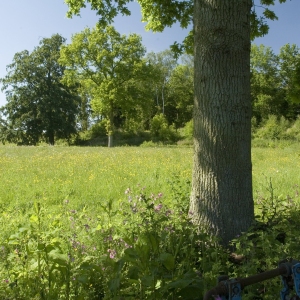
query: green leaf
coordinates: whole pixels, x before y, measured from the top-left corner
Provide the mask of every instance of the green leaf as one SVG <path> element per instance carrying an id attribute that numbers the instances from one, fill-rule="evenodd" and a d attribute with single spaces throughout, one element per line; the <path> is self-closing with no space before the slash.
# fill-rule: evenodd
<path id="1" fill-rule="evenodd" d="M 79 275 L 75 278 L 80 282 L 86 284 L 89 282 L 89 279 L 87 275 L 80 274 L 82 275 Z"/>
<path id="2" fill-rule="evenodd" d="M 153 285 L 154 280 L 153 276 L 144 276 L 141 278 L 141 282 L 142 286 L 147 287 L 152 287 Z"/>
<path id="3" fill-rule="evenodd" d="M 48 255 L 51 260 L 56 263 L 63 266 L 67 266 L 68 264 L 68 256 L 65 254 L 63 254 L 57 251 L 57 249 L 50 251 Z"/>
<path id="4" fill-rule="evenodd" d="M 175 260 L 173 256 L 169 253 L 162 253 L 159 258 L 163 265 L 169 270 L 175 269 L 174 268 L 175 264 Z"/>
<path id="5" fill-rule="evenodd" d="M 195 295 L 201 295 L 203 292 L 203 287 L 198 285 L 190 285 L 192 286 L 187 286 L 181 290 L 178 294 L 178 295 L 182 297 L 186 300 L 190 300 L 195 299 Z"/>
<path id="6" fill-rule="evenodd" d="M 140 269 L 136 266 L 131 266 L 128 271 L 128 278 L 132 279 L 137 280 L 139 279 L 139 275 Z"/>

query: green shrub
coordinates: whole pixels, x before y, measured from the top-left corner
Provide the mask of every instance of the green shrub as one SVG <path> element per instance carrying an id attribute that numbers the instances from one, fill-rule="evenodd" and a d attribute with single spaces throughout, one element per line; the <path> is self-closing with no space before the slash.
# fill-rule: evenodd
<path id="1" fill-rule="evenodd" d="M 300 141 L 300 117 L 299 115 L 297 119 L 291 127 L 287 129 L 286 134 L 287 138 L 298 141 Z"/>
<path id="2" fill-rule="evenodd" d="M 89 130 L 90 134 L 90 138 L 94 138 L 106 136 L 107 133 L 106 128 L 106 124 L 105 119 L 104 121 L 100 121 L 92 125 L 90 129 Z"/>
<path id="3" fill-rule="evenodd" d="M 155 115 L 151 121 L 150 128 L 151 137 L 156 141 L 161 141 L 165 143 L 175 143 L 179 138 L 179 134 L 177 133 L 174 125 L 169 126 L 166 117 L 162 114 L 158 114 L 160 115 Z"/>
<path id="4" fill-rule="evenodd" d="M 184 125 L 186 126 L 184 126 L 182 131 L 184 138 L 188 139 L 192 139 L 193 137 L 193 130 L 194 126 L 193 119 L 191 120 Z"/>
<path id="5" fill-rule="evenodd" d="M 254 137 L 258 138 L 275 140 L 282 139 L 286 138 L 286 132 L 290 124 L 288 120 L 286 120 L 283 116 L 278 120 L 277 116 L 273 115 L 269 115 L 268 119 L 266 120 L 262 123 L 262 127 L 259 128 L 254 135 Z"/>

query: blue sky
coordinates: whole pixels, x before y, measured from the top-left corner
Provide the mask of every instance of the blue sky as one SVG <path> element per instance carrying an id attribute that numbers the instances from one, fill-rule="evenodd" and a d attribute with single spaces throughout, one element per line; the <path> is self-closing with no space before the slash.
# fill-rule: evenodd
<path id="1" fill-rule="evenodd" d="M 96 23 L 98 19 L 94 11 L 87 9 L 83 10 L 80 17 L 75 17 L 71 19 L 66 18 L 67 7 L 62 0 L 18 0 L 8 1 L 0 0 L 0 46 L 0 79 L 6 75 L 6 66 L 11 63 L 15 53 L 25 50 L 31 51 L 39 44 L 40 38 L 49 37 L 53 34 L 58 33 L 67 39 L 67 43 L 70 42 L 72 34 L 82 31 L 85 27 L 93 27 Z M 270 33 L 266 36 L 255 40 L 255 44 L 264 44 L 273 48 L 274 52 L 278 53 L 280 47 L 288 43 L 295 44 L 300 46 L 300 0 L 288 0 L 283 4 L 275 4 L 274 9 L 279 18 L 278 21 L 270 22 Z M 144 24 L 140 22 L 141 18 L 139 6 L 136 2 L 129 5 L 133 15 L 129 17 L 118 17 L 115 21 L 114 25 L 121 34 L 138 33 L 143 37 L 143 43 L 148 51 L 160 52 L 166 49 L 175 41 L 181 42 L 187 32 L 176 26 L 169 28 L 162 33 L 145 32 Z M 4 93 L 0 92 L 0 106 L 4 105 L 6 101 Z"/>

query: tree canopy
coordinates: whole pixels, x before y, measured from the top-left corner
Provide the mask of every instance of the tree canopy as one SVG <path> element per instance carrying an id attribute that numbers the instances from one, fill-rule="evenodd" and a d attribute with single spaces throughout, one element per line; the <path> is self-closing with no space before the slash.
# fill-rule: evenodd
<path id="1" fill-rule="evenodd" d="M 295 119 L 297 116 L 297 101 L 299 104 L 300 95 L 299 91 L 298 78 L 300 55 L 299 48 L 295 45 L 291 45 L 287 44 L 280 49 L 280 53 L 277 55 L 273 52 L 271 48 L 263 45 L 252 45 L 251 52 L 251 93 L 252 99 L 253 115 L 259 123 L 262 119 L 267 119 L 269 115 L 282 116 L 289 119 Z"/>
<path id="2" fill-rule="evenodd" d="M 178 22 L 182 28 L 186 28 L 193 23 L 194 0 L 185 0 L 181 1 L 177 0 L 168 1 L 160 0 L 138 0 L 138 2 L 141 7 L 142 19 L 141 21 L 146 23 L 145 30 L 151 30 L 155 32 L 161 32 L 167 27 L 171 27 L 174 23 Z M 69 8 L 66 16 L 71 17 L 75 15 L 79 16 L 82 8 L 86 7 L 86 3 L 91 4 L 91 9 L 96 11 L 97 15 L 99 15 L 99 24 L 106 25 L 113 22 L 114 18 L 119 14 L 129 16 L 131 13 L 126 5 L 134 0 L 117 0 L 113 1 L 107 0 L 65 0 L 65 2 Z M 275 0 L 261 0 L 257 1 L 252 1 L 252 6 L 250 18 L 251 26 L 251 38 L 252 40 L 260 36 L 266 35 L 269 30 L 269 26 L 266 20 L 276 20 L 278 19 L 275 13 L 269 8 L 275 4 Z M 185 51 L 192 55 L 193 51 L 193 45 L 194 41 L 193 36 L 193 31 L 192 29 L 185 39 L 180 43 L 174 41 L 172 48 L 176 54 Z M 279 3 L 283 3 L 287 0 L 279 0 Z M 262 14 L 258 13 L 262 8 Z"/>
<path id="3" fill-rule="evenodd" d="M 11 64 L 7 66 L 8 73 L 5 78 L 1 78 L 2 90 L 6 90 L 7 104 L 0 109 L 7 120 L 1 131 L 2 135 L 9 141 L 18 143 L 35 145 L 39 142 L 44 139 L 53 146 L 55 139 L 63 138 L 68 139 L 76 132 L 76 116 L 79 106 L 79 97 L 74 94 L 71 88 L 61 83 L 64 67 L 57 62 L 60 55 L 60 49 L 66 39 L 57 34 L 49 38 L 45 38 L 40 41 L 40 45 L 34 49 L 31 53 L 26 50 L 16 53 Z"/>
<path id="4" fill-rule="evenodd" d="M 121 35 L 117 32 L 113 26 L 102 27 L 98 24 L 92 29 L 86 28 L 83 32 L 73 35 L 71 44 L 62 47 L 61 54 L 60 63 L 66 66 L 64 74 L 63 82 L 68 85 L 73 85 L 78 81 L 81 86 L 91 97 L 91 106 L 94 113 L 98 114 L 105 119 L 106 123 L 107 133 L 109 137 L 109 146 L 112 146 L 112 138 L 115 126 L 115 117 L 121 112 L 122 116 L 126 116 L 134 108 L 138 110 L 148 103 L 145 100 L 146 95 L 137 83 L 137 81 L 145 81 L 150 67 L 143 58 L 145 50 L 141 42 L 141 37 L 136 34 L 130 34 L 129 36 Z M 136 114 L 137 117 L 141 114 Z"/>

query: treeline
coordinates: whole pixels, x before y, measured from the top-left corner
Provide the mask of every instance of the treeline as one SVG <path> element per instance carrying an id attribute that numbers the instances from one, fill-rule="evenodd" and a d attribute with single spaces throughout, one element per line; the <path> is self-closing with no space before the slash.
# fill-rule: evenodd
<path id="1" fill-rule="evenodd" d="M 73 36 L 70 44 L 66 44 L 66 40 L 57 33 L 50 38 L 44 38 L 32 52 L 25 50 L 15 54 L 12 63 L 7 66 L 7 76 L 1 79 L 2 89 L 6 94 L 7 104 L 0 109 L 0 139 L 3 143 L 7 142 L 23 145 L 36 145 L 42 142 L 46 142 L 52 145 L 59 140 L 64 140 L 71 144 L 86 144 L 95 139 L 99 142 L 108 141 L 108 146 L 113 146 L 115 137 L 131 143 L 139 144 L 143 141 L 174 143 L 181 139 L 191 140 L 192 134 L 193 88 L 193 56 L 183 55 L 177 60 L 169 49 L 159 53 L 147 53 L 139 35 L 131 34 L 127 36 L 119 34 L 112 25 L 105 28 L 97 26 L 92 29 L 88 28 Z M 285 45 L 276 56 L 270 47 L 252 45 L 251 57 L 251 91 L 253 107 L 253 137 L 275 139 L 300 139 L 300 121 L 296 119 L 300 113 L 300 51 L 296 45 Z"/>

